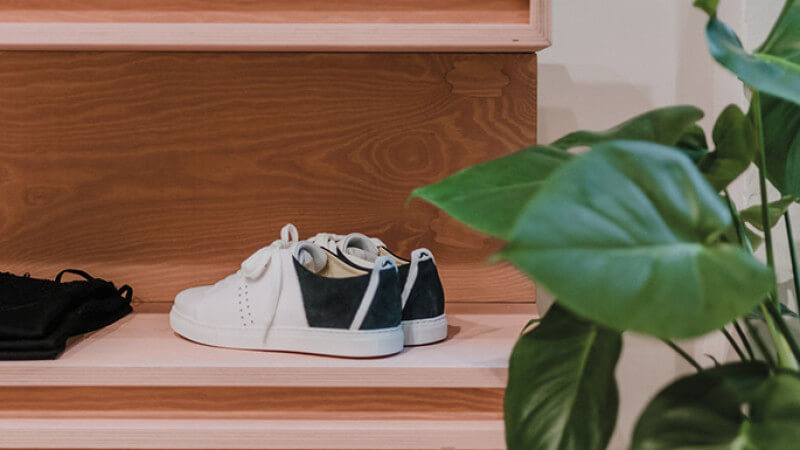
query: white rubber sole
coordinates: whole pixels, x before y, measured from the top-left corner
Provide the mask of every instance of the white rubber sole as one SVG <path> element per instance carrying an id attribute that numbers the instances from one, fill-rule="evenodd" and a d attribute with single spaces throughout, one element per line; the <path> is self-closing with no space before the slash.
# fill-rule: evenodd
<path id="1" fill-rule="evenodd" d="M 432 318 L 402 321 L 404 336 L 404 345 L 409 346 L 424 345 L 440 341 L 446 338 L 447 334 L 447 323 L 446 314 Z"/>
<path id="2" fill-rule="evenodd" d="M 244 349 L 298 352 L 360 358 L 384 356 L 402 352 L 404 344 L 403 325 L 391 328 L 372 330 L 354 330 L 323 328 L 289 328 L 283 327 L 271 329 L 265 339 L 263 329 L 223 328 L 197 323 L 174 309 L 170 313 L 170 325 L 175 332 L 188 339 L 203 344 L 220 347 Z"/>

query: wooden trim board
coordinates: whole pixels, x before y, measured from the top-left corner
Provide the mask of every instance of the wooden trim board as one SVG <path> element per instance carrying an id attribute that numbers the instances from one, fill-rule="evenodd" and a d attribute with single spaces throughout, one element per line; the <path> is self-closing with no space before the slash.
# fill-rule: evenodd
<path id="1" fill-rule="evenodd" d="M 0 22 L 96 22 L 129 23 L 305 23 L 313 24 L 326 23 L 340 24 L 355 23 L 451 23 L 455 24 L 478 23 L 528 23 L 530 16 L 530 0 L 524 0 L 276 0 L 172 0 L 168 2 L 161 0 L 0 0 Z"/>
<path id="2" fill-rule="evenodd" d="M 144 449 L 177 448 L 217 448 L 240 449 L 264 448 L 305 449 L 423 449 L 446 448 L 473 449 L 498 449 L 504 447 L 502 420 L 453 420 L 447 421 L 411 420 L 329 420 L 307 421 L 282 420 L 179 420 L 108 419 L 0 419 L 0 448 L 137 448 Z"/>
<path id="3" fill-rule="evenodd" d="M 502 420 L 503 388 L 406 388 L 388 387 L 376 388 L 360 387 L 340 388 L 318 387 L 150 387 L 144 386 L 100 387 L 50 386 L 16 387 L 0 387 L 0 418 L 112 418 L 209 419 L 316 420 L 322 418 L 377 420 L 390 419 L 421 420 L 483 419 Z"/>
<path id="4" fill-rule="evenodd" d="M 529 23 L 307 23 L 158 23 L 136 22 L 0 22 L 0 50 L 148 50 L 169 51 L 182 50 L 205 51 L 287 51 L 361 52 L 366 51 L 396 52 L 532 52 L 548 47 L 550 43 L 550 0 L 531 0 Z"/>

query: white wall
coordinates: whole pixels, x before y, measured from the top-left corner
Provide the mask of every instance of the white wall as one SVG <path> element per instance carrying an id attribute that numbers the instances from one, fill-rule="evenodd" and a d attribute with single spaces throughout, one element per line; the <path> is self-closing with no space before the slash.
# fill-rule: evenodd
<path id="1" fill-rule="evenodd" d="M 713 120 L 728 103 L 745 104 L 742 86 L 735 77 L 717 66 L 709 55 L 704 35 L 705 14 L 691 6 L 691 0 L 676 1 L 636 0 L 553 0 L 553 46 L 539 54 L 539 141 L 547 143 L 575 129 L 603 129 L 652 108 L 677 104 L 693 104 L 707 112 L 702 124 L 709 136 Z M 642 408 L 657 391 L 682 373 L 689 373 L 691 368 L 662 343 L 634 335 L 627 335 L 617 373 L 621 394 L 619 421 L 610 447 L 616 449 L 627 448 L 632 429 Z M 783 0 L 722 0 L 719 12 L 721 19 L 733 27 L 750 49 L 759 44 L 781 7 Z M 680 344 L 701 360 L 707 352 L 722 360 L 729 356 L 726 342 L 718 335 Z M 743 206 L 756 202 L 755 176 L 751 173 L 739 179 L 732 191 L 737 203 Z M 785 266 L 779 270 L 779 281 L 788 279 L 788 272 Z M 800 216 L 794 222 L 800 229 Z"/>
<path id="2" fill-rule="evenodd" d="M 539 135 L 542 142 L 551 141 L 570 131 L 580 128 L 604 128 L 650 108 L 685 103 L 697 105 L 713 116 L 730 102 L 741 102 L 742 92 L 736 79 L 716 67 L 709 55 L 704 38 L 705 14 L 691 6 L 691 1 L 619 0 L 596 1 L 576 0 L 553 0 L 553 46 L 539 54 Z M 733 26 L 741 25 L 741 0 L 723 1 L 721 16 Z"/>

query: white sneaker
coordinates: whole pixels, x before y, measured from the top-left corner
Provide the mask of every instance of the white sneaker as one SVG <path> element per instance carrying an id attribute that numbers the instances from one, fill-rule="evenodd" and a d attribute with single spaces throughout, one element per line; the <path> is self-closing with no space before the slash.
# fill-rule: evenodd
<path id="1" fill-rule="evenodd" d="M 371 238 L 359 233 L 353 233 L 345 236 L 325 233 L 319 233 L 309 240 L 333 253 L 353 267 L 362 270 L 370 270 L 374 267 L 379 267 L 386 258 L 392 259 L 398 266 L 401 289 L 402 315 L 402 323 L 407 346 L 428 344 L 446 339 L 447 333 L 447 321 L 444 309 L 445 305 L 443 289 L 433 255 L 429 250 L 423 248 L 412 251 L 410 259 L 402 258 L 391 252 L 382 241 L 376 238 Z"/>
<path id="2" fill-rule="evenodd" d="M 175 332 L 193 341 L 214 346 L 250 349 L 289 351 L 355 357 L 371 357 L 389 355 L 402 351 L 404 344 L 398 271 L 393 257 L 376 258 L 375 269 L 363 270 L 352 267 L 311 242 L 297 242 L 297 230 L 290 224 L 281 229 L 281 239 L 259 250 L 242 263 L 240 270 L 212 286 L 194 287 L 178 294 L 170 314 L 170 324 Z"/>

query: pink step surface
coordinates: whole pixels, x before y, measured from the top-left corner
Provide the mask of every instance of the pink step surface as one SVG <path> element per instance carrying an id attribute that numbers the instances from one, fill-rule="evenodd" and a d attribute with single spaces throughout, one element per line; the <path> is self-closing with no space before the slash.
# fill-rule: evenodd
<path id="1" fill-rule="evenodd" d="M 352 359 L 289 353 L 226 349 L 200 345 L 179 337 L 170 329 L 167 313 L 135 313 L 107 328 L 75 339 L 59 359 L 51 361 L 0 361 L 0 386 L 319 386 L 342 387 L 362 386 L 383 387 L 453 387 L 502 388 L 506 384 L 508 357 L 522 327 L 534 314 L 525 312 L 485 306 L 457 308 L 449 314 L 449 332 L 446 340 L 438 344 L 407 348 L 401 353 L 391 357 L 368 359 Z M 532 305 L 525 305 L 526 310 L 533 310 Z"/>

